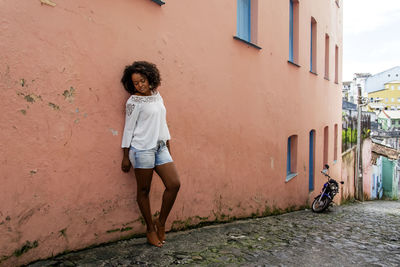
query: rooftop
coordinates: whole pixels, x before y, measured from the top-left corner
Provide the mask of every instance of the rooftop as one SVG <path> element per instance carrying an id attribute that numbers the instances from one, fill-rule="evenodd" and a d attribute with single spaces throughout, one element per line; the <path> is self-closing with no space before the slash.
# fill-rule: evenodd
<path id="1" fill-rule="evenodd" d="M 382 118 L 387 117 L 385 118 L 396 119 L 400 119 L 400 111 L 398 110 L 383 110 L 383 111 L 379 113 L 378 117 Z"/>

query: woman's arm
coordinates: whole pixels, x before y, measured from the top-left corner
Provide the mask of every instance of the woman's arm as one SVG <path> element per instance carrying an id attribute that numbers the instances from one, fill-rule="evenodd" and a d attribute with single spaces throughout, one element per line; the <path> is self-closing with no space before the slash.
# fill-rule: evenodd
<path id="1" fill-rule="evenodd" d="M 129 150 L 130 148 L 134 130 L 138 116 L 139 112 L 139 106 L 138 104 L 133 102 L 128 99 L 126 106 L 125 125 L 122 139 L 123 157 L 122 161 L 121 166 L 122 171 L 127 172 L 129 172 L 131 165 L 129 158 Z"/>

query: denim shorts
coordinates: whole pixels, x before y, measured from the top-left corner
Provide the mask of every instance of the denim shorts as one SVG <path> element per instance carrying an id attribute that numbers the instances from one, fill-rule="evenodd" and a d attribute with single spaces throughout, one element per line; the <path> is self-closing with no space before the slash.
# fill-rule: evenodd
<path id="1" fill-rule="evenodd" d="M 129 158 L 133 167 L 143 169 L 151 169 L 156 166 L 168 163 L 173 161 L 165 142 L 163 141 L 158 141 L 157 146 L 151 149 L 145 150 L 140 150 L 135 148 L 131 146 L 129 153 Z"/>

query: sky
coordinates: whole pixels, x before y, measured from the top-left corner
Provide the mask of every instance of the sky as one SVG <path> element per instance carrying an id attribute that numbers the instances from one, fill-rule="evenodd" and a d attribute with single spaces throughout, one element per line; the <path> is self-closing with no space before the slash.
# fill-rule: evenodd
<path id="1" fill-rule="evenodd" d="M 354 73 L 368 73 L 375 74 L 400 65 L 400 0 L 343 0 L 343 81 L 351 81 Z"/>

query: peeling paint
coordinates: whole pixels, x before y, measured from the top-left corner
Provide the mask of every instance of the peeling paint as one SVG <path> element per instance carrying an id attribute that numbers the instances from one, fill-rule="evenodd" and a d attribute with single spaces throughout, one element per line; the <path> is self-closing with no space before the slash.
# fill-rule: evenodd
<path id="1" fill-rule="evenodd" d="M 31 103 L 35 102 L 35 99 L 30 95 L 26 95 L 24 98 L 26 101 Z"/>
<path id="2" fill-rule="evenodd" d="M 78 119 L 75 119 L 74 122 L 76 124 L 78 124 L 80 121 L 79 117 Z"/>
<path id="3" fill-rule="evenodd" d="M 33 208 L 31 209 L 26 210 L 19 215 L 18 216 L 18 226 L 20 226 L 27 223 L 31 217 L 35 214 L 35 210 L 37 209 Z"/>
<path id="4" fill-rule="evenodd" d="M 26 110 L 23 109 L 19 111 L 24 115 L 26 115 L 27 111 L 26 113 Z"/>
<path id="5" fill-rule="evenodd" d="M 44 5 L 48 5 L 54 7 L 56 6 L 56 3 L 55 3 L 50 0 L 40 0 L 41 4 Z"/>
<path id="6" fill-rule="evenodd" d="M 22 79 L 20 81 L 21 86 L 24 87 L 25 85 L 25 81 L 26 80 Z"/>
<path id="7" fill-rule="evenodd" d="M 62 229 L 59 231 L 60 235 L 59 234 L 60 238 L 62 236 L 66 238 L 66 232 L 67 228 L 63 228 L 65 229 Z"/>
<path id="8" fill-rule="evenodd" d="M 114 130 L 115 129 L 110 128 L 110 130 L 113 136 L 117 136 L 118 135 L 118 131 Z"/>
<path id="9" fill-rule="evenodd" d="M 25 95 L 25 94 L 21 92 L 17 92 L 17 95 L 24 96 L 24 98 L 27 102 L 32 103 L 36 102 L 37 100 L 41 100 L 42 102 L 42 97 L 39 95 L 33 94 Z"/>
<path id="10" fill-rule="evenodd" d="M 106 233 L 110 233 L 119 232 L 120 230 L 118 227 L 117 229 L 107 230 Z"/>
<path id="11" fill-rule="evenodd" d="M 126 227 L 124 228 L 119 228 L 108 230 L 105 232 L 107 233 L 122 232 L 129 231 L 133 229 L 132 227 Z"/>
<path id="12" fill-rule="evenodd" d="M 75 91 L 74 87 L 71 86 L 69 90 L 65 90 L 62 95 L 66 98 L 64 99 L 67 100 L 71 103 L 72 103 L 74 99 L 74 95 Z"/>
<path id="13" fill-rule="evenodd" d="M 48 105 L 54 110 L 60 110 L 60 107 L 57 105 L 53 103 L 49 102 Z"/>
<path id="14" fill-rule="evenodd" d="M 21 248 L 14 251 L 14 255 L 17 257 L 18 257 L 27 252 L 31 249 L 34 248 L 38 247 L 39 244 L 37 240 L 35 240 L 32 244 L 30 241 L 26 241 L 26 242 Z"/>
<path id="15" fill-rule="evenodd" d="M 36 174 L 37 173 L 37 169 L 33 169 L 35 170 L 31 170 L 30 173 L 32 175 Z"/>

